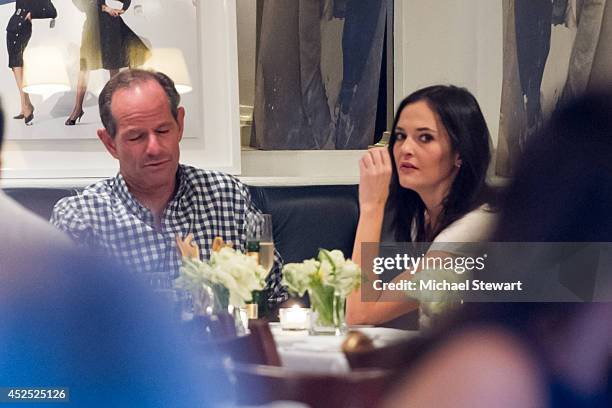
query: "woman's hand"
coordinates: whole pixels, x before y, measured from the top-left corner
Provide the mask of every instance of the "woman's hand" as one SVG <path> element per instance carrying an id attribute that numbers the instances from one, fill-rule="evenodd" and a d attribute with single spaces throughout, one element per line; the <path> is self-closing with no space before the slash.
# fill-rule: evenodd
<path id="1" fill-rule="evenodd" d="M 117 9 L 109 7 L 106 5 L 102 5 L 102 11 L 107 13 L 108 14 L 113 17 L 119 17 L 122 13 L 123 15 L 124 10 L 120 9 Z"/>
<path id="2" fill-rule="evenodd" d="M 30 21 L 32 20 L 31 12 L 28 12 L 25 17 L 25 20 Z"/>
<path id="3" fill-rule="evenodd" d="M 370 149 L 361 159 L 359 163 L 360 171 L 359 196 L 359 200 L 361 211 L 384 208 L 389 194 L 389 188 L 392 172 L 392 165 L 387 147 L 383 148 L 378 148 Z"/>

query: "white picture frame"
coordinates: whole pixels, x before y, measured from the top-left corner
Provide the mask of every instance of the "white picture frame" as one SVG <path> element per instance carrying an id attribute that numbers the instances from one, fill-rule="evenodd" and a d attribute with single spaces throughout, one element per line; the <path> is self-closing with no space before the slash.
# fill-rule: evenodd
<path id="1" fill-rule="evenodd" d="M 196 74 L 201 85 L 199 112 L 187 112 L 186 120 L 197 119 L 201 125 L 198 130 L 192 129 L 190 134 L 185 134 L 181 144 L 181 162 L 203 168 L 218 170 L 237 175 L 241 172 L 240 159 L 238 77 L 236 20 L 236 9 L 235 0 L 219 0 L 211 1 L 193 0 L 196 6 L 197 22 L 197 43 L 199 70 Z M 25 139 L 5 140 L 2 152 L 2 176 L 6 181 L 69 179 L 94 179 L 113 176 L 118 171 L 118 163 L 106 152 L 98 138 L 68 138 L 60 134 L 42 139 L 29 140 Z M 5 105 L 5 120 L 9 121 L 12 115 Z M 16 88 L 2 92 L 16 92 Z M 9 70 L 4 75 L 11 75 Z"/>

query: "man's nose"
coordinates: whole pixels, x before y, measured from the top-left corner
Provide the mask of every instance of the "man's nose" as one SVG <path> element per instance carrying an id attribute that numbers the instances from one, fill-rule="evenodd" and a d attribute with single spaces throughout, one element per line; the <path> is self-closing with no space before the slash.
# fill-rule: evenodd
<path id="1" fill-rule="evenodd" d="M 158 154 L 161 150 L 161 145 L 158 136 L 154 133 L 153 132 L 148 135 L 146 153 L 151 156 L 154 156 Z"/>

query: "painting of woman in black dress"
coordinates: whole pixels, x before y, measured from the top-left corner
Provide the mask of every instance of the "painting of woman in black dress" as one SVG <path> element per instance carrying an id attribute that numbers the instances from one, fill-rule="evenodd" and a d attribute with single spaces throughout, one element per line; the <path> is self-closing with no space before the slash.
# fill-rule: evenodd
<path id="1" fill-rule="evenodd" d="M 46 0 L 17 0 L 15 6 L 15 11 L 10 19 L 6 29 L 7 33 L 6 40 L 8 56 L 8 65 L 13 72 L 18 89 L 20 93 L 21 107 L 21 112 L 12 118 L 17 119 L 23 119 L 26 125 L 31 125 L 34 115 L 34 108 L 27 93 L 23 91 L 23 68 L 24 64 L 23 57 L 24 52 L 32 35 L 32 19 L 56 18 L 57 12 L 52 3 Z"/>
<path id="2" fill-rule="evenodd" d="M 75 105 L 64 125 L 71 126 L 80 120 L 84 113 L 83 108 L 83 103 L 87 88 L 90 70 L 107 69 L 111 77 L 124 67 L 134 67 L 142 65 L 150 54 L 149 48 L 127 25 L 120 16 L 130 7 L 131 0 L 118 0 L 123 3 L 123 7 L 119 9 L 108 6 L 105 0 L 72 0 L 76 7 L 87 15 L 83 26 L 80 53 L 80 66 Z"/>

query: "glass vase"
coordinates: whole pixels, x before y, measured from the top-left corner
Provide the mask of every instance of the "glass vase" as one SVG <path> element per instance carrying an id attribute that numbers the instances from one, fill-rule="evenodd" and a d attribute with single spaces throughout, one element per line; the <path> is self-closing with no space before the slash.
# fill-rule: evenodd
<path id="1" fill-rule="evenodd" d="M 311 307 L 309 335 L 334 335 L 338 336 L 346 334 L 347 329 L 345 319 L 345 298 L 336 293 L 332 293 L 332 295 L 320 299 L 319 297 L 311 295 Z"/>
<path id="2" fill-rule="evenodd" d="M 203 286 L 194 291 L 191 292 L 191 304 L 193 313 L 195 317 L 210 316 L 215 315 L 221 312 L 223 308 L 220 302 L 220 297 L 216 292 L 212 286 Z"/>
<path id="3" fill-rule="evenodd" d="M 229 291 L 223 286 L 216 283 L 211 285 L 204 285 L 196 291 L 192 292 L 192 306 L 194 318 L 204 322 L 204 329 L 210 336 L 217 337 L 226 337 L 241 336 L 246 334 L 246 326 L 242 315 L 240 309 L 229 305 Z"/>

